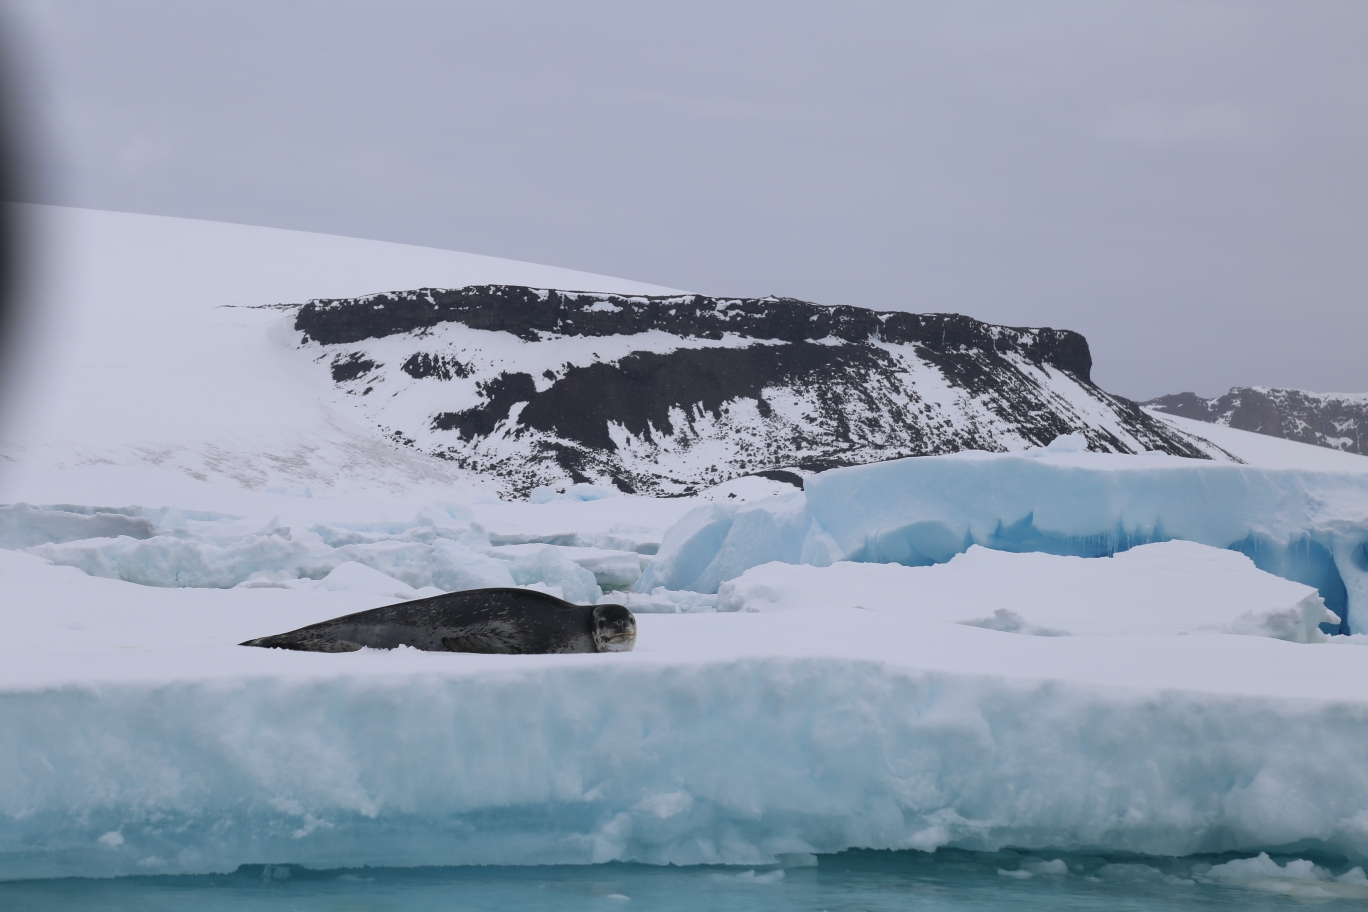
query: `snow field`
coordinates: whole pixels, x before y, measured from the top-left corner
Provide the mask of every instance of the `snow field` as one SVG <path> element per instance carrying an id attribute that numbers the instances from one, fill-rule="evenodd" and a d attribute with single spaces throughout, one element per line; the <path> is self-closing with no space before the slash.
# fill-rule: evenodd
<path id="1" fill-rule="evenodd" d="M 22 295 L 29 337 L 7 367 L 0 456 L 24 463 L 70 468 L 100 463 L 161 468 L 258 490 L 311 488 L 315 494 L 372 492 L 396 494 L 422 487 L 461 491 L 465 497 L 491 487 L 479 477 L 392 445 L 348 409 L 332 406 L 332 384 L 282 336 L 280 304 L 320 297 L 345 297 L 427 285 L 505 283 L 631 294 L 669 294 L 675 290 L 633 281 L 480 255 L 285 230 L 156 216 L 11 203 L 12 211 L 35 245 Z"/>

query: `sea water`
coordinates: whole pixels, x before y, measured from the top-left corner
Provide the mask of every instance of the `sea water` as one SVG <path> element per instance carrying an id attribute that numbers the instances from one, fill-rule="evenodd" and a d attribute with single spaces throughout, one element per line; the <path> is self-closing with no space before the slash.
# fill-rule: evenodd
<path id="1" fill-rule="evenodd" d="M 935 853 L 856 851 L 827 856 L 794 856 L 771 868 L 667 867 L 618 863 L 580 866 L 378 868 L 315 870 L 292 865 L 245 865 L 229 874 L 14 881 L 0 883 L 0 908 L 9 911 L 68 909 L 121 912 L 264 910 L 328 910 L 404 912 L 467 910 L 718 910 L 745 912 L 841 910 L 966 910 L 1154 912 L 1161 910 L 1285 910 L 1307 905 L 1322 909 L 1363 908 L 1368 890 L 1350 883 L 1293 877 L 1212 878 L 1206 872 L 1236 856 L 1172 859 L 1131 856 L 1084 856 L 1055 853 L 974 853 L 943 850 Z M 1316 859 L 1322 873 L 1350 867 L 1343 861 Z"/>

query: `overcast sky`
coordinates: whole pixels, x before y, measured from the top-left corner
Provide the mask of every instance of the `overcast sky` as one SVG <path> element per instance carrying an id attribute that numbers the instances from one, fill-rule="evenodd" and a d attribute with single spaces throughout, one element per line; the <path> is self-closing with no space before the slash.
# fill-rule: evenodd
<path id="1" fill-rule="evenodd" d="M 1068 327 L 1089 336 L 1100 385 L 1133 398 L 1258 384 L 1361 393 L 1368 384 L 1368 2 L 916 3 L 397 2 L 2 0 L 25 90 L 31 146 L 44 167 L 24 193 L 34 201 L 278 226 L 457 249 L 610 274 L 712 294 L 777 295 L 885 309 L 958 312 L 998 323 Z"/>

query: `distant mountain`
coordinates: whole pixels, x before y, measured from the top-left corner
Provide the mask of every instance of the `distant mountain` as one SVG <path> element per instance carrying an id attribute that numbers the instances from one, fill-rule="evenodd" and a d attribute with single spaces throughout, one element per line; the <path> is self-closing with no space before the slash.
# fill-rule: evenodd
<path id="1" fill-rule="evenodd" d="M 1368 394 L 1315 393 L 1300 390 L 1259 387 L 1237 387 L 1220 397 L 1205 399 L 1188 392 L 1165 396 L 1142 403 L 1147 407 L 1184 417 L 1244 430 L 1368 456 Z"/>
<path id="2" fill-rule="evenodd" d="M 430 288 L 350 299 L 315 300 L 298 307 L 294 323 L 300 349 L 323 370 L 336 394 L 391 440 L 502 480 L 509 493 L 524 494 L 537 485 L 592 481 L 642 493 L 681 494 L 742 475 L 783 473 L 789 478 L 835 466 L 970 449 L 1005 451 L 1046 444 L 1061 434 L 1081 432 L 1095 451 L 1132 452 L 1154 449 L 1199 459 L 1225 454 L 1154 419 L 1129 400 L 1110 395 L 1090 382 L 1091 357 L 1085 338 L 1067 330 L 997 327 L 962 316 L 830 307 L 785 298 L 727 299 L 696 295 L 626 296 L 486 284 L 451 290 Z"/>

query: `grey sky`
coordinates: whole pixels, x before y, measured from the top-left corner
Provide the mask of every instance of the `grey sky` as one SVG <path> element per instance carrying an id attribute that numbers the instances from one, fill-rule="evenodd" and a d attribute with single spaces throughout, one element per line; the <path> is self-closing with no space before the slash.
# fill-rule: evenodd
<path id="1" fill-rule="evenodd" d="M 1130 397 L 1249 384 L 1368 391 L 1368 2 L 803 3 L 331 2 L 5 1 L 27 79 L 35 146 L 46 165 L 30 200 L 261 224 L 460 249 L 600 272 L 714 294 L 778 294 L 879 308 L 960 312 L 995 322 L 1075 328 L 1091 339 L 1099 384 Z"/>

